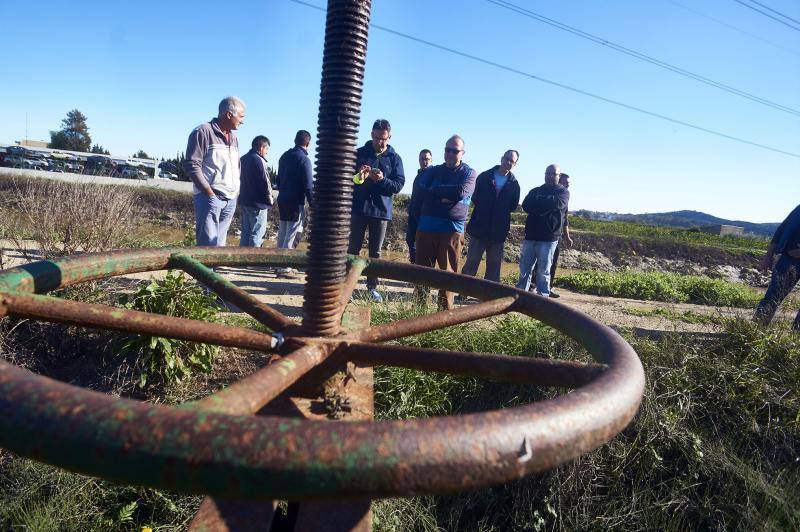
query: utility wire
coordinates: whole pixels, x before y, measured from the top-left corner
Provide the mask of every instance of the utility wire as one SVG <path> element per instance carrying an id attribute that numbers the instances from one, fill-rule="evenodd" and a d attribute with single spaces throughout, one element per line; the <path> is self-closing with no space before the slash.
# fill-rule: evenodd
<path id="1" fill-rule="evenodd" d="M 776 148 L 710 129 L 631 105 L 548 79 L 464 52 L 379 25 L 370 22 L 371 27 L 394 35 L 487 65 L 579 94 L 630 110 L 686 127 L 738 142 L 800 159 L 800 153 L 791 152 Z M 322 12 L 326 12 L 325 8 L 300 0 L 288 0 L 294 3 L 308 7 Z"/>
<path id="2" fill-rule="evenodd" d="M 797 20 L 783 13 L 771 8 L 768 6 L 756 0 L 750 0 L 751 3 L 758 5 L 767 10 L 784 18 L 797 24 L 800 24 L 800 21 Z"/>
<path id="3" fill-rule="evenodd" d="M 794 25 L 778 18 L 749 4 L 744 2 L 740 0 L 733 0 L 736 2 L 767 17 L 788 27 L 795 30 L 800 32 L 800 27 Z"/>
<path id="4" fill-rule="evenodd" d="M 667 2 L 702 17 L 740 33 L 782 50 L 786 51 L 800 57 L 800 52 L 773 42 L 758 35 L 747 31 L 716 18 L 696 10 L 679 2 L 672 0 L 664 0 Z"/>
<path id="5" fill-rule="evenodd" d="M 766 99 L 695 73 L 645 54 L 612 42 L 555 20 L 504 0 L 486 0 L 491 3 L 532 19 L 539 21 L 556 28 L 630 56 L 683 76 L 761 104 L 800 117 L 800 111 Z"/>

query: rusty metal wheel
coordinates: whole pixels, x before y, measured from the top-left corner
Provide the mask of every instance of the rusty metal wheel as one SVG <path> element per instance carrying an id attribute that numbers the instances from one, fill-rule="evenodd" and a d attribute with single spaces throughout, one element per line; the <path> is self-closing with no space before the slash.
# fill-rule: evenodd
<path id="1" fill-rule="evenodd" d="M 261 370 L 203 400 L 174 407 L 146 404 L 96 393 L 45 378 L 0 361 L 0 445 L 19 454 L 71 470 L 122 482 L 188 493 L 202 493 L 227 497 L 305 499 L 390 496 L 442 492 L 500 483 L 555 466 L 601 445 L 623 429 L 635 414 L 643 392 L 644 373 L 634 350 L 613 330 L 560 303 L 499 284 L 425 267 L 351 257 L 336 313 L 339 319 L 361 272 L 391 279 L 442 288 L 484 300 L 477 304 L 354 331 L 314 337 L 285 316 L 246 293 L 210 269 L 218 265 L 306 266 L 305 255 L 250 248 L 174 248 L 115 252 L 34 263 L 0 272 L 0 313 L 89 327 L 142 333 L 268 352 L 281 348 L 281 356 Z M 252 415 L 306 373 L 329 359 L 452 373 L 538 385 L 571 388 L 571 392 L 548 401 L 464 416 L 398 421 L 331 423 Z M 238 327 L 204 323 L 40 295 L 82 281 L 169 268 L 184 270 L 276 333 L 272 335 Z M 492 354 L 459 353 L 385 345 L 385 341 L 508 312 L 519 312 L 552 326 L 582 344 L 597 362 L 592 364 Z"/>

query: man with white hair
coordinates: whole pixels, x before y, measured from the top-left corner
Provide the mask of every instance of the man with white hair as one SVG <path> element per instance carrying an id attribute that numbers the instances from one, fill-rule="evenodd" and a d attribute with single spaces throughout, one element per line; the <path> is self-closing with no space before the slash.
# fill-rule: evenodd
<path id="1" fill-rule="evenodd" d="M 217 117 L 195 128 L 190 135 L 186 152 L 186 159 L 183 166 L 185 172 L 193 182 L 193 200 L 195 209 L 197 246 L 225 246 L 226 238 L 236 207 L 240 183 L 240 163 L 238 141 L 234 131 L 243 123 L 245 115 L 245 104 L 241 99 L 231 96 L 220 101 Z"/>

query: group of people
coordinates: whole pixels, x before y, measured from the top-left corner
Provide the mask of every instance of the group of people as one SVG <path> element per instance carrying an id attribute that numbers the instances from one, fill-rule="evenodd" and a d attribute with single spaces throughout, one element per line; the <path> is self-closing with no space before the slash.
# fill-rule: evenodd
<path id="1" fill-rule="evenodd" d="M 266 160 L 271 141 L 261 134 L 253 139 L 250 151 L 240 157 L 235 131 L 244 121 L 245 105 L 239 98 L 229 97 L 220 101 L 217 117 L 193 130 L 189 138 L 184 169 L 193 182 L 197 245 L 223 247 L 238 201 L 242 222 L 241 246 L 261 247 L 266 232 L 268 210 L 277 203 L 280 219 L 277 243 L 278 248 L 295 248 L 303 225 L 305 204 L 313 202 L 312 166 L 307 151 L 312 136 L 305 130 L 298 131 L 294 140 L 295 146 L 280 156 L 277 181 L 279 195 L 274 193 Z M 520 186 L 512 171 L 520 156 L 514 149 L 504 152 L 499 164 L 479 175 L 463 161 L 466 145 L 460 136 L 454 134 L 445 143 L 443 164 L 432 165 L 433 153 L 426 148 L 419 153 L 419 166 L 408 205 L 408 228 L 406 237 L 411 263 L 457 272 L 465 241 L 465 232 L 471 236 L 462 273 L 475 276 L 485 253 L 487 262 L 485 278 L 499 283 L 504 244 L 510 230 L 511 214 L 519 206 Z M 390 144 L 391 124 L 380 118 L 372 126 L 370 140 L 357 150 L 348 254 L 358 255 L 367 236 L 369 258 L 380 258 L 388 223 L 392 218 L 394 197 L 405 185 L 405 176 L 402 159 Z M 564 232 L 566 245 L 571 245 L 567 219 L 569 176 L 561 173 L 558 165 L 549 165 L 545 171 L 545 185 L 532 189 L 521 204 L 528 215 L 522 252 L 518 287 L 529 290 L 533 276 L 537 294 L 558 297 L 549 290 L 559 240 Z M 366 289 L 373 300 L 382 301 L 377 278 L 369 276 Z M 439 307 L 452 308 L 455 296 L 446 290 L 439 293 Z M 467 224 L 470 203 L 475 206 Z"/>
<path id="2" fill-rule="evenodd" d="M 277 201 L 274 194 L 265 157 L 271 144 L 266 136 L 254 137 L 250 151 L 240 158 L 235 130 L 244 122 L 245 106 L 239 98 L 229 97 L 220 102 L 217 117 L 195 128 L 189 138 L 184 169 L 193 182 L 197 245 L 223 246 L 238 200 L 242 218 L 241 246 L 261 246 L 267 225 L 267 211 L 277 202 L 280 218 L 277 247 L 295 248 L 303 225 L 305 204 L 314 202 L 312 167 L 307 150 L 312 136 L 305 130 L 297 131 L 293 147 L 279 158 Z M 519 151 L 510 148 L 502 156 L 499 164 L 479 174 L 464 162 L 465 142 L 459 135 L 452 135 L 444 145 L 444 164 L 432 165 L 433 153 L 425 148 L 419 154 L 419 165 L 408 206 L 407 244 L 411 263 L 457 272 L 467 233 L 471 237 L 461 273 L 474 276 L 485 254 L 486 261 L 485 279 L 499 283 L 505 243 L 511 227 L 511 214 L 519 207 L 520 185 L 512 171 L 519 159 Z M 348 254 L 358 255 L 368 235 L 368 257 L 380 258 L 388 223 L 392 218 L 394 197 L 406 183 L 401 156 L 390 146 L 391 124 L 383 118 L 373 123 L 370 140 L 357 150 Z M 572 246 L 568 218 L 570 176 L 562 172 L 556 163 L 545 168 L 543 184 L 529 191 L 521 205 L 527 215 L 520 259 L 518 288 L 548 297 L 558 297 L 551 288 L 561 245 Z M 756 313 L 756 320 L 768 323 L 780 303 L 800 278 L 800 205 L 779 228 L 761 265 L 771 269 L 775 253 L 781 254 L 769 288 Z M 367 277 L 367 291 L 373 300 L 382 301 L 377 277 Z M 440 308 L 448 309 L 454 306 L 454 294 L 442 289 L 438 300 Z M 800 312 L 793 326 L 800 330 Z M 474 207 L 469 217 L 470 203 Z"/>

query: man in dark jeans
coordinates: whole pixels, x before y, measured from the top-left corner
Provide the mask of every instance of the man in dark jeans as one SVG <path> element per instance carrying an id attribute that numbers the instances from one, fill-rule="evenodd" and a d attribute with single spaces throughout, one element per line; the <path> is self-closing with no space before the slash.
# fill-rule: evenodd
<path id="1" fill-rule="evenodd" d="M 473 195 L 471 200 L 474 208 L 465 232 L 470 235 L 466 261 L 460 273 L 472 276 L 476 274 L 484 253 L 486 253 L 486 269 L 484 278 L 496 282 L 500 281 L 501 268 L 504 244 L 510 229 L 511 215 L 519 205 L 520 193 L 520 185 L 511 170 L 517 163 L 520 154 L 515 150 L 507 150 L 501 158 L 500 164 L 480 174 L 477 178 Z"/>
<path id="2" fill-rule="evenodd" d="M 409 251 L 409 260 L 413 265 L 416 261 L 416 236 L 421 210 L 421 203 L 418 197 L 416 201 L 413 195 L 413 190 L 417 185 L 419 178 L 432 163 L 432 152 L 428 149 L 423 149 L 419 155 L 419 163 L 420 167 L 414 180 L 412 187 L 412 195 L 409 200 L 407 209 L 408 217 L 406 236 L 406 241 Z"/>
<path id="3" fill-rule="evenodd" d="M 560 297 L 560 295 L 553 291 L 552 288 L 557 268 L 558 259 L 560 254 L 560 250 L 562 246 L 562 241 L 559 241 L 553 256 L 553 260 L 550 272 L 550 280 L 551 288 L 549 297 L 554 298 Z M 568 208 L 565 214 L 563 238 L 564 247 L 568 249 L 572 247 L 573 241 L 570 235 L 568 215 Z M 567 173 L 562 173 L 559 178 L 559 184 L 569 190 L 570 182 L 570 177 Z"/>
<path id="4" fill-rule="evenodd" d="M 755 310 L 754 321 L 766 325 L 770 323 L 779 305 L 791 291 L 800 279 L 800 205 L 798 205 L 781 224 L 776 231 L 764 256 L 761 263 L 761 269 L 766 273 L 771 267 L 773 271 L 769 286 L 765 295 Z M 793 323 L 793 329 L 800 332 L 800 310 Z M 773 267 L 774 257 L 778 253 L 780 257 Z"/>
<path id="5" fill-rule="evenodd" d="M 385 236 L 388 223 L 392 218 L 392 196 L 401 190 L 405 182 L 402 159 L 388 143 L 391 136 L 391 126 L 387 120 L 379 119 L 374 122 L 371 133 L 372 140 L 357 150 L 356 174 L 352 200 L 351 230 L 347 254 L 358 255 L 362 247 L 365 233 L 369 229 L 369 258 L 380 258 L 380 252 Z M 370 297 L 377 302 L 382 302 L 382 297 L 377 288 L 378 278 L 370 275 L 367 279 L 367 286 Z"/>

